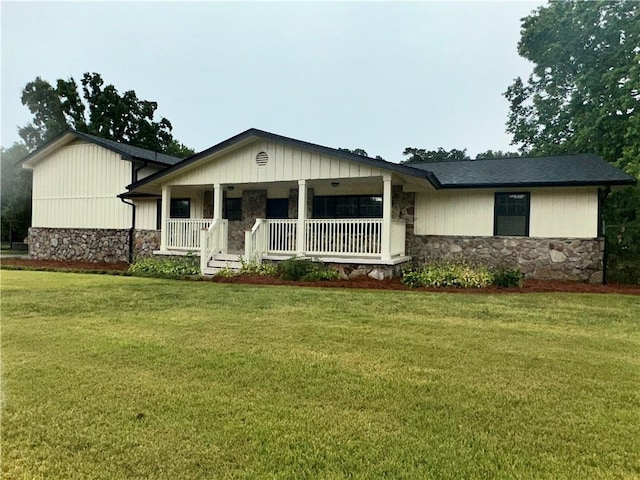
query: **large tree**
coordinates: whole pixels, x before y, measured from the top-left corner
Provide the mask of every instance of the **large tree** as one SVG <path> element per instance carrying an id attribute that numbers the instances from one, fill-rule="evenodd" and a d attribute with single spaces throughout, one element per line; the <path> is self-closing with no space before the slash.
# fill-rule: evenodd
<path id="1" fill-rule="evenodd" d="M 22 92 L 21 100 L 33 115 L 33 121 L 19 129 L 19 134 L 30 149 L 36 148 L 68 128 L 160 152 L 182 157 L 190 156 L 195 152 L 173 139 L 171 122 L 163 117 L 155 121 L 157 106 L 156 102 L 139 99 L 133 89 L 122 94 L 112 85 L 106 85 L 99 73 L 85 73 L 79 85 L 72 77 L 66 80 L 58 79 L 54 86 L 39 77 L 26 85 Z"/>
<path id="2" fill-rule="evenodd" d="M 513 135 L 514 143 L 521 143 L 522 150 L 540 154 L 593 152 L 635 174 L 639 175 L 640 140 L 640 3 L 627 1 L 598 2 L 576 1 L 555 1 L 539 8 L 529 16 L 523 19 L 521 40 L 518 45 L 519 54 L 533 63 L 533 72 L 526 81 L 517 77 L 505 94 L 510 103 L 510 113 L 506 130 Z"/>
<path id="3" fill-rule="evenodd" d="M 21 168 L 17 162 L 29 153 L 28 147 L 21 143 L 14 143 L 10 148 L 0 148 L 0 161 L 1 175 L 0 196 L 2 241 L 22 241 L 27 233 L 31 218 L 31 172 Z"/>

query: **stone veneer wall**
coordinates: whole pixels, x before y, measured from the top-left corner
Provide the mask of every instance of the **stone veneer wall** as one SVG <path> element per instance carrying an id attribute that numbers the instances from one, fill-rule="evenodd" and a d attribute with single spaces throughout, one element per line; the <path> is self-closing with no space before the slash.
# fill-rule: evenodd
<path id="1" fill-rule="evenodd" d="M 392 214 L 394 219 L 403 219 L 407 222 L 406 235 L 406 254 L 412 256 L 415 262 L 450 260 L 466 260 L 496 267 L 519 268 L 528 278 L 582 281 L 593 283 L 603 283 L 604 238 L 579 239 L 515 237 L 475 237 L 414 235 L 414 210 L 415 194 L 404 192 L 399 188 L 394 187 L 393 193 Z"/>
<path id="2" fill-rule="evenodd" d="M 603 283 L 603 273 L 604 239 L 597 238 L 589 239 L 560 239 L 517 237 L 473 237 L 427 236 L 412 235 L 408 240 L 408 254 L 419 262 L 438 260 L 466 260 L 496 267 L 517 268 L 530 278 L 582 281 L 593 283 Z"/>
<path id="3" fill-rule="evenodd" d="M 129 230 L 125 229 L 83 229 L 30 227 L 29 232 L 29 256 L 36 259 L 46 259 L 68 261 L 107 262 L 111 263 L 128 261 Z"/>
<path id="4" fill-rule="evenodd" d="M 152 256 L 154 250 L 160 250 L 161 236 L 161 230 L 136 230 L 134 234 L 134 246 L 133 253 L 134 261 L 138 259 Z"/>

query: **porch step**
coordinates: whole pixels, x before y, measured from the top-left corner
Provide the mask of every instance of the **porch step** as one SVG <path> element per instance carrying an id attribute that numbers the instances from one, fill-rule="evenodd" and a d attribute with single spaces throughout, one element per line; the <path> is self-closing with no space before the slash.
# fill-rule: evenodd
<path id="1" fill-rule="evenodd" d="M 241 255 L 238 253 L 233 254 L 216 254 L 207 262 L 207 266 L 202 274 L 207 275 L 214 275 L 221 270 L 226 269 L 230 269 L 238 272 L 242 267 L 240 260 Z"/>

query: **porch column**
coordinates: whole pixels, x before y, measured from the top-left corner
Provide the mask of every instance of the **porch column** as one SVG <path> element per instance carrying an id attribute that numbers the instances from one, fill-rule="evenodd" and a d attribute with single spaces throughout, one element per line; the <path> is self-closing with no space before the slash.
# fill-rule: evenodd
<path id="1" fill-rule="evenodd" d="M 382 260 L 387 261 L 391 259 L 391 244 L 392 196 L 391 175 L 383 175 L 383 216 L 382 227 L 381 252 Z"/>
<path id="2" fill-rule="evenodd" d="M 167 251 L 168 239 L 168 226 L 167 224 L 170 217 L 171 193 L 171 187 L 168 185 L 163 185 L 162 188 L 161 213 L 161 238 L 160 251 Z"/>
<path id="3" fill-rule="evenodd" d="M 307 194 L 306 179 L 298 180 L 298 208 L 297 231 L 296 240 L 297 238 L 297 244 L 296 249 L 298 255 L 304 255 L 305 247 L 305 229 L 305 225 L 307 214 Z"/>
<path id="4" fill-rule="evenodd" d="M 213 219 L 215 220 L 222 219 L 223 207 L 223 191 L 221 185 L 217 182 L 214 186 L 214 200 Z"/>

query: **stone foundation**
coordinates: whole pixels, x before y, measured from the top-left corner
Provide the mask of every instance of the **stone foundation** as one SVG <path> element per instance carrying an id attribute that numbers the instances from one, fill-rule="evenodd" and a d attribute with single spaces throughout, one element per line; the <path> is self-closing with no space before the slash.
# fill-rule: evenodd
<path id="1" fill-rule="evenodd" d="M 528 278 L 551 280 L 567 280 L 594 283 L 603 283 L 604 238 L 580 239 L 554 239 L 519 237 L 473 237 L 427 236 L 414 235 L 407 230 L 407 252 L 416 262 L 463 260 L 494 267 L 517 268 Z"/>
<path id="2" fill-rule="evenodd" d="M 31 258 L 68 261 L 103 262 L 128 262 L 129 231 L 125 229 L 80 229 L 46 228 L 31 227 L 29 231 L 29 254 Z"/>
<path id="3" fill-rule="evenodd" d="M 161 236 L 161 230 L 136 230 L 134 236 L 134 246 L 133 253 L 134 261 L 138 259 L 153 256 L 153 251 L 160 250 Z"/>

